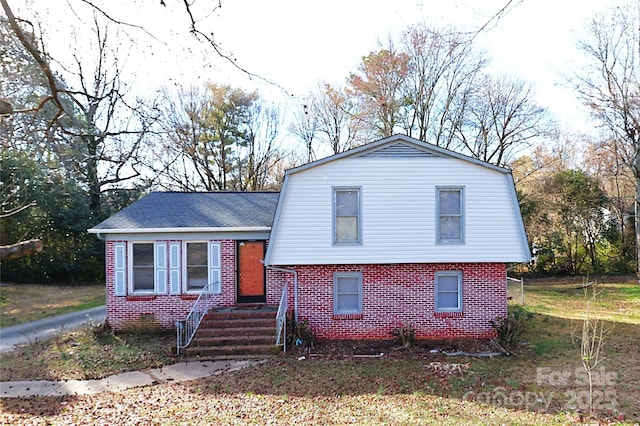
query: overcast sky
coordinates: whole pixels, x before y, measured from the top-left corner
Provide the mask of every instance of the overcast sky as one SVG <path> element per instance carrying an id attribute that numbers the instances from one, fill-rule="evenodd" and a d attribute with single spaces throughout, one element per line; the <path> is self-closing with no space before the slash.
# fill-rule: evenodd
<path id="1" fill-rule="evenodd" d="M 296 102 L 321 80 L 341 84 L 351 72 L 355 71 L 362 57 L 378 47 L 378 42 L 397 35 L 408 25 L 423 22 L 436 25 L 452 25 L 463 31 L 473 31 L 484 26 L 509 0 L 325 0 L 316 2 L 297 0 L 222 0 L 222 8 L 208 15 L 197 8 L 197 14 L 222 48 L 231 53 L 239 66 L 279 85 L 292 95 L 289 101 Z M 577 62 L 576 37 L 594 11 L 601 10 L 619 0 L 512 0 L 512 6 L 478 38 L 479 45 L 487 49 L 497 72 L 510 73 L 535 83 L 541 103 L 566 120 L 578 118 L 579 109 L 572 93 L 561 87 L 563 74 L 569 74 Z M 128 33 L 136 38 L 134 48 L 128 50 L 124 41 L 122 52 L 128 52 L 127 69 L 135 70 L 140 83 L 154 87 L 165 84 L 210 80 L 249 88 L 258 87 L 264 92 L 274 90 L 228 66 L 218 57 L 188 35 L 188 23 L 179 0 L 164 0 L 166 7 L 161 6 L 159 0 L 94 0 L 116 19 L 142 26 L 156 38 L 131 27 L 125 27 Z M 81 43 L 86 34 L 73 32 L 69 22 L 75 12 L 86 20 L 86 6 L 79 0 L 26 0 L 27 13 L 40 12 L 40 19 L 49 24 L 48 36 L 54 41 L 48 47 L 54 57 L 68 54 L 69 42 Z M 197 0 L 196 5 L 215 5 L 218 0 Z M 19 1 L 11 0 L 14 9 L 20 9 Z M 67 3 L 75 6 L 73 11 L 68 10 Z"/>

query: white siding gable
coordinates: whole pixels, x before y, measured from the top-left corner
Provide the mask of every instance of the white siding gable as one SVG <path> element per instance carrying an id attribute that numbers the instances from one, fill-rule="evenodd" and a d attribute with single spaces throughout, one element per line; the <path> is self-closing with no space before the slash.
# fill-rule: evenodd
<path id="1" fill-rule="evenodd" d="M 383 150 L 364 152 L 360 155 L 346 156 L 287 174 L 270 241 L 267 262 L 272 265 L 471 262 L 521 262 L 529 260 L 529 254 L 510 174 L 502 169 L 438 153 L 426 155 L 411 155 L 411 150 L 397 145 L 382 156 Z M 362 218 L 362 246 L 341 246 L 332 244 L 332 188 L 336 186 L 361 188 Z M 464 189 L 464 244 L 436 244 L 436 200 L 438 187 L 460 187 Z"/>

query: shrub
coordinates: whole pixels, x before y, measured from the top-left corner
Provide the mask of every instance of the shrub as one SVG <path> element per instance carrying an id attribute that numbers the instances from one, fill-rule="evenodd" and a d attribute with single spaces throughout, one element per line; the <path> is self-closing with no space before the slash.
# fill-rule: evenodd
<path id="1" fill-rule="evenodd" d="M 492 327 L 496 332 L 497 343 L 504 349 L 511 349 L 516 345 L 521 335 L 525 332 L 526 328 L 527 322 L 533 318 L 534 314 L 528 311 L 521 306 L 509 307 L 509 311 L 506 317 L 499 317 L 494 320 L 489 320 Z"/>
<path id="2" fill-rule="evenodd" d="M 293 346 L 312 347 L 316 341 L 315 336 L 307 320 L 303 320 L 296 323 L 290 316 L 287 320 L 287 344 L 289 347 Z"/>
<path id="3" fill-rule="evenodd" d="M 391 334 L 395 337 L 397 344 L 403 347 L 408 347 L 412 346 L 415 342 L 415 331 L 414 327 L 410 324 L 401 324 L 392 330 Z"/>

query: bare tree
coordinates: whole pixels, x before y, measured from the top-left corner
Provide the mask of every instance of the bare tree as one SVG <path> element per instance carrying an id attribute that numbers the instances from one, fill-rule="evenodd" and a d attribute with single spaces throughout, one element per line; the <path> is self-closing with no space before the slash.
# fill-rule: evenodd
<path id="1" fill-rule="evenodd" d="M 302 106 L 294 111 L 293 120 L 289 127 L 289 132 L 295 136 L 304 143 L 306 151 L 306 161 L 309 162 L 313 161 L 316 157 L 313 143 L 317 138 L 320 128 L 319 118 L 314 112 L 315 108 L 312 106 L 316 103 L 315 94 L 311 94 Z"/>
<path id="2" fill-rule="evenodd" d="M 249 92 L 228 86 L 209 83 L 203 88 L 193 87 L 175 94 L 165 91 L 161 122 L 163 132 L 146 164 L 158 178 L 158 186 L 187 191 L 246 190 L 262 189 L 276 185 L 272 177 L 272 171 L 283 156 L 276 145 L 280 130 L 282 117 L 278 109 L 264 103 L 257 92 Z"/>
<path id="3" fill-rule="evenodd" d="M 313 106 L 313 110 L 317 117 L 319 124 L 319 130 L 322 142 L 330 148 L 332 154 L 337 154 L 367 141 L 369 130 L 354 98 L 350 98 L 347 94 L 345 88 L 334 87 L 327 83 L 323 83 L 318 89 Z"/>
<path id="4" fill-rule="evenodd" d="M 400 110 L 404 101 L 402 89 L 410 69 L 409 64 L 410 58 L 408 54 L 397 49 L 390 39 L 387 46 L 364 57 L 358 71 L 348 77 L 349 89 L 357 99 L 363 110 L 362 114 L 369 119 L 378 136 L 387 137 L 398 131 L 398 125 L 402 122 Z"/>
<path id="5" fill-rule="evenodd" d="M 357 98 L 349 95 L 344 87 L 335 87 L 328 83 L 319 82 L 315 90 L 308 95 L 302 112 L 295 115 L 290 131 L 307 144 L 308 158 L 310 162 L 314 153 L 312 143 L 316 140 L 318 145 L 323 146 L 329 149 L 330 154 L 337 154 L 353 147 L 367 142 L 371 131 L 357 103 Z"/>
<path id="6" fill-rule="evenodd" d="M 598 290 L 597 283 L 588 283 L 588 277 L 583 281 L 584 293 L 584 303 L 582 325 L 581 329 L 572 329 L 572 339 L 574 344 L 579 350 L 579 354 L 581 362 L 587 376 L 589 388 L 588 398 L 589 414 L 593 413 L 594 409 L 594 373 L 597 374 L 596 368 L 600 363 L 606 359 L 604 352 L 606 340 L 613 330 L 613 326 L 609 326 L 600 316 L 598 305 L 598 299 L 601 291 Z M 588 292 L 589 286 L 591 289 L 591 297 Z"/>
<path id="7" fill-rule="evenodd" d="M 246 143 L 241 148 L 238 156 L 237 189 L 242 190 L 260 190 L 277 188 L 281 185 L 277 180 L 277 169 L 285 154 L 277 147 L 277 143 L 283 119 L 280 111 L 275 105 L 267 105 L 264 101 L 259 100 L 252 105 L 247 121 Z"/>
<path id="8" fill-rule="evenodd" d="M 29 73 L 39 77 L 23 86 L 38 88 L 33 92 L 24 89 L 12 92 L 10 101 L 18 105 L 13 112 L 23 123 L 22 135 L 35 142 L 33 146 L 14 146 L 20 149 L 26 148 L 48 160 L 55 160 L 77 179 L 82 180 L 88 188 L 90 209 L 94 217 L 101 218 L 101 196 L 103 192 L 139 176 L 140 172 L 137 168 L 141 143 L 154 119 L 154 113 L 148 102 L 134 98 L 123 80 L 121 64 L 125 56 L 119 47 L 120 33 L 112 34 L 108 24 L 94 14 L 92 24 L 82 35 L 71 40 L 82 40 L 82 47 L 70 41 L 70 58 L 52 58 L 46 55 L 46 44 L 36 33 L 34 24 L 14 16 L 6 0 L 1 0 L 12 33 L 2 35 L 14 45 L 19 44 L 26 55 L 20 57 L 25 64 L 37 64 L 38 72 L 29 67 Z M 56 66 L 56 73 L 51 69 L 52 64 Z"/>
<path id="9" fill-rule="evenodd" d="M 549 135 L 553 129 L 553 125 L 546 110 L 535 103 L 532 86 L 520 80 L 505 77 L 497 78 L 485 75 L 483 79 L 476 82 L 474 90 L 469 99 L 464 118 L 456 129 L 456 135 L 463 149 L 472 156 L 481 160 L 501 166 L 505 166 L 518 153 L 531 146 L 532 142 L 541 136 Z"/>
<path id="10" fill-rule="evenodd" d="M 402 51 L 410 58 L 407 77 L 402 87 L 404 101 L 403 106 L 405 110 L 403 127 L 407 134 L 446 148 L 451 147 L 455 131 L 464 115 L 468 96 L 478 73 L 485 67 L 487 62 L 482 53 L 473 48 L 471 38 L 451 29 L 432 29 L 423 24 L 411 26 L 402 36 Z"/>
<path id="11" fill-rule="evenodd" d="M 586 170 L 598 179 L 609 200 L 608 206 L 611 216 L 610 225 L 616 225 L 620 243 L 615 245 L 619 250 L 619 260 L 625 263 L 635 257 L 633 250 L 633 220 L 635 185 L 634 171 L 623 160 L 624 155 L 621 151 L 621 144 L 611 139 L 606 139 L 585 144 L 587 148 L 584 152 L 584 161 Z"/>
<path id="12" fill-rule="evenodd" d="M 585 104 L 590 108 L 593 115 L 611 134 L 613 139 L 619 144 L 623 159 L 634 173 L 636 191 L 635 198 L 636 258 L 638 278 L 640 283 L 640 35 L 638 29 L 640 25 L 640 4 L 633 6 L 631 2 L 627 5 L 612 8 L 609 15 L 596 15 L 587 27 L 588 35 L 579 43 L 588 60 L 588 66 L 576 76 L 575 89 Z"/>
<path id="13" fill-rule="evenodd" d="M 94 58 L 86 57 L 77 49 L 73 52 L 73 69 L 68 69 L 69 80 L 77 82 L 77 88 L 65 88 L 63 97 L 71 102 L 74 115 L 68 122 L 64 116 L 60 118 L 60 137 L 50 139 L 52 147 L 57 153 L 62 162 L 78 176 L 83 176 L 89 188 L 89 207 L 96 217 L 101 217 L 101 196 L 104 190 L 134 179 L 140 176 L 140 170 L 142 142 L 157 117 L 152 104 L 145 106 L 145 101 L 128 96 L 129 89 L 122 79 L 122 70 L 119 66 L 123 56 L 118 50 L 118 35 L 116 30 L 115 37 L 111 37 L 109 26 L 103 24 L 94 16 L 92 51 Z"/>
<path id="14" fill-rule="evenodd" d="M 65 106 L 61 98 L 61 94 L 62 90 L 58 83 L 57 79 L 49 64 L 49 60 L 42 50 L 36 43 L 36 38 L 33 32 L 29 33 L 22 28 L 25 24 L 32 28 L 34 27 L 29 21 L 23 20 L 16 17 L 6 0 L 0 0 L 3 9 L 11 29 L 20 43 L 37 64 L 43 73 L 48 84 L 49 94 L 41 100 L 38 106 L 38 110 L 49 103 L 55 105 L 56 111 L 50 122 L 52 124 L 65 114 Z"/>

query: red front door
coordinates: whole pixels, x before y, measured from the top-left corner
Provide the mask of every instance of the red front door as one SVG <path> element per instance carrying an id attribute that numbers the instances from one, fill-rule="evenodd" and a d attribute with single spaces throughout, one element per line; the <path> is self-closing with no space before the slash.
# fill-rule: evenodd
<path id="1" fill-rule="evenodd" d="M 265 241 L 239 241 L 237 248 L 237 262 L 238 280 L 237 303 L 266 303 L 265 269 L 261 261 L 264 259 L 265 245 Z"/>

